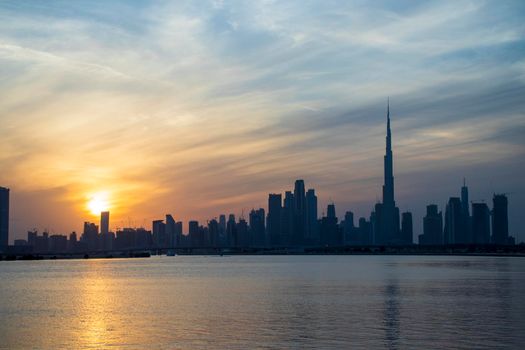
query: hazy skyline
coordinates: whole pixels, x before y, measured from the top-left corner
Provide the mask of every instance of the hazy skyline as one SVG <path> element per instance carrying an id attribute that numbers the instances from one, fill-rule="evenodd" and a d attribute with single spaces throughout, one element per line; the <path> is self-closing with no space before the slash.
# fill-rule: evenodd
<path id="1" fill-rule="evenodd" d="M 349 209 L 358 217 L 368 215 L 381 195 L 387 95 L 391 102 L 396 202 L 400 209 L 414 212 L 414 235 L 421 233 L 421 218 L 427 204 L 436 203 L 443 210 L 449 196 L 459 196 L 462 179 L 466 176 L 472 201 L 484 199 L 491 207 L 492 192 L 508 192 L 510 233 L 522 241 L 525 222 L 521 213 L 525 205 L 525 3 L 518 1 L 339 2 L 335 1 L 301 2 L 225 2 L 32 2 L 8 1 L 0 3 L 0 186 L 11 187 L 11 216 L 10 239 L 25 237 L 27 230 L 35 227 L 61 233 L 81 231 L 82 221 L 98 221 L 85 205 L 94 193 L 106 193 L 110 202 L 111 227 L 133 225 L 150 227 L 151 221 L 169 212 L 178 220 L 196 219 L 202 222 L 222 213 L 246 213 L 253 207 L 266 207 L 268 193 L 288 190 L 299 177 L 319 194 L 319 214 L 334 200 L 339 218 Z"/>

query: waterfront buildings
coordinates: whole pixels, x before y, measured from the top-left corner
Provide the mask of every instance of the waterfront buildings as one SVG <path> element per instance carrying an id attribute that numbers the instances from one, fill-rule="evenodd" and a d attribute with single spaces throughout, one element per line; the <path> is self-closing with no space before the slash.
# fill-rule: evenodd
<path id="1" fill-rule="evenodd" d="M 9 238 L 9 200 L 10 190 L 4 187 L 0 187 L 0 252 L 7 250 Z"/>

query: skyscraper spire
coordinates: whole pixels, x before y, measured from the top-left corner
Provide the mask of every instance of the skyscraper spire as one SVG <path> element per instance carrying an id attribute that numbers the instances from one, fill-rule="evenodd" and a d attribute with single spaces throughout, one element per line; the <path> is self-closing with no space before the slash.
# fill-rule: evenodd
<path id="1" fill-rule="evenodd" d="M 391 152 L 391 136 L 390 121 L 389 102 L 389 96 L 387 99 L 387 132 L 386 145 L 386 149 L 387 153 L 390 152 Z"/>
<path id="2" fill-rule="evenodd" d="M 387 125 L 386 146 L 386 150 L 384 160 L 384 175 L 383 198 L 383 203 L 388 203 L 394 205 L 394 190 L 393 167 L 393 158 L 391 140 L 390 118 L 389 105 L 389 97 L 387 103 Z"/>
<path id="3" fill-rule="evenodd" d="M 383 200 L 380 206 L 380 213 L 375 214 L 380 216 L 378 217 L 379 223 L 377 243 L 383 244 L 391 242 L 395 242 L 399 241 L 399 209 L 395 206 L 394 191 L 393 160 L 392 143 L 392 138 L 390 124 L 390 117 L 389 98 L 387 101 L 387 117 L 386 150 L 384 158 L 384 175 L 383 196 Z"/>

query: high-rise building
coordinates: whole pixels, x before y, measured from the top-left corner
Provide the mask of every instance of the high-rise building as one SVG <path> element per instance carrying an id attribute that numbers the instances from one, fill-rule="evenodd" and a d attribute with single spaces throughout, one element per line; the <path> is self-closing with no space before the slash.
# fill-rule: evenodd
<path id="1" fill-rule="evenodd" d="M 386 149 L 384 159 L 384 174 L 383 197 L 382 203 L 380 203 L 380 206 L 376 205 L 375 223 L 374 227 L 376 230 L 375 235 L 376 244 L 384 245 L 385 244 L 399 244 L 403 242 L 400 238 L 399 221 L 399 210 L 396 206 L 394 192 L 393 160 L 392 143 L 392 138 L 390 124 L 389 102 L 387 105 L 387 124 Z"/>
<path id="2" fill-rule="evenodd" d="M 88 222 L 85 222 L 84 225 L 83 233 L 81 237 L 81 241 L 86 245 L 86 247 L 89 251 L 93 251 L 98 249 L 99 247 L 99 235 L 98 237 L 99 228 L 96 224 Z"/>
<path id="3" fill-rule="evenodd" d="M 236 235 L 235 242 L 234 246 L 239 247 L 245 247 L 249 245 L 248 234 L 248 224 L 245 219 L 241 217 L 236 225 Z"/>
<path id="4" fill-rule="evenodd" d="M 267 243 L 265 225 L 265 212 L 263 208 L 257 209 L 259 210 L 252 209 L 249 215 L 249 237 L 246 242 L 248 246 L 255 246 L 259 247 L 266 246 Z"/>
<path id="5" fill-rule="evenodd" d="M 219 217 L 219 240 L 218 244 L 222 247 L 226 246 L 227 245 L 226 228 L 226 216 L 223 214 L 222 213 Z"/>
<path id="6" fill-rule="evenodd" d="M 281 229 L 282 194 L 269 194 L 268 203 L 267 229 L 271 247 L 272 246 L 277 246 L 282 243 L 280 241 Z"/>
<path id="7" fill-rule="evenodd" d="M 199 227 L 199 222 L 195 220 L 191 220 L 193 221 L 189 221 L 188 226 L 189 231 L 188 234 L 191 246 L 194 247 L 200 246 L 201 242 L 200 232 Z"/>
<path id="8" fill-rule="evenodd" d="M 219 246 L 219 224 L 217 220 L 213 219 L 208 222 L 209 243 L 211 247 L 215 248 Z"/>
<path id="9" fill-rule="evenodd" d="M 472 203 L 472 230 L 475 244 L 490 244 L 490 212 L 488 207 L 486 203 Z"/>
<path id="10" fill-rule="evenodd" d="M 77 236 L 76 232 L 71 232 L 69 236 L 68 245 L 68 249 L 70 252 L 74 252 L 77 248 Z"/>
<path id="11" fill-rule="evenodd" d="M 338 220 L 336 216 L 335 205 L 332 203 L 327 206 L 327 216 L 321 219 L 320 230 L 320 234 L 321 244 L 328 246 L 339 246 L 343 245 L 343 233 L 341 229 L 338 224 Z"/>
<path id="12" fill-rule="evenodd" d="M 227 246 L 232 247 L 233 247 L 237 245 L 237 230 L 235 216 L 234 214 L 229 214 L 228 220 L 226 226 L 226 228 Z"/>
<path id="13" fill-rule="evenodd" d="M 443 244 L 447 245 L 465 243 L 467 243 L 463 233 L 462 204 L 460 198 L 456 197 L 451 197 L 446 207 L 445 212 L 444 240 Z"/>
<path id="14" fill-rule="evenodd" d="M 463 179 L 463 185 L 461 189 L 461 206 L 462 234 L 460 243 L 465 243 L 469 244 L 473 242 L 471 227 L 471 221 L 469 209 L 469 199 L 468 188 L 466 185 L 466 181 L 467 180 Z"/>
<path id="15" fill-rule="evenodd" d="M 361 244 L 358 237 L 357 231 L 354 226 L 354 215 L 351 211 L 347 211 L 345 214 L 344 219 L 342 223 L 343 228 L 344 242 L 346 244 L 353 244 L 351 245 Z"/>
<path id="16" fill-rule="evenodd" d="M 438 206 L 433 204 L 427 206 L 426 216 L 423 219 L 423 234 L 419 236 L 419 245 L 443 245 L 443 221 L 442 212 L 438 212 Z"/>
<path id="17" fill-rule="evenodd" d="M 100 233 L 102 245 L 102 249 L 107 251 L 113 249 L 113 238 L 112 240 L 113 235 L 110 235 L 109 230 L 109 211 L 103 211 L 105 212 L 101 212 L 100 227 Z"/>
<path id="18" fill-rule="evenodd" d="M 357 230 L 358 232 L 358 239 L 357 239 L 360 245 L 369 245 L 373 243 L 373 236 L 372 225 L 371 221 L 367 221 L 365 218 L 361 217 L 359 220 L 359 226 Z"/>
<path id="19" fill-rule="evenodd" d="M 333 203 L 329 204 L 328 203 L 327 210 L 327 217 L 330 218 L 336 218 L 335 204 Z"/>
<path id="20" fill-rule="evenodd" d="M 0 187 L 0 252 L 5 251 L 8 245 L 9 227 L 9 188 Z"/>
<path id="21" fill-rule="evenodd" d="M 413 228 L 412 213 L 410 212 L 404 212 L 403 214 L 402 212 L 401 233 L 401 237 L 403 244 L 413 244 Z"/>
<path id="22" fill-rule="evenodd" d="M 179 241 L 179 237 L 177 237 L 176 232 L 176 223 L 172 215 L 168 214 L 166 214 L 165 219 L 165 227 L 166 243 L 167 247 L 172 248 L 176 246 L 178 246 Z"/>
<path id="23" fill-rule="evenodd" d="M 309 189 L 306 193 L 306 236 L 305 243 L 309 245 L 317 245 L 319 241 L 318 218 L 318 200 L 314 189 Z"/>
<path id="24" fill-rule="evenodd" d="M 154 246 L 157 248 L 166 248 L 166 226 L 163 220 L 155 220 L 152 222 L 153 240 Z"/>
<path id="25" fill-rule="evenodd" d="M 175 230 L 175 235 L 176 239 L 175 244 L 177 246 L 182 246 L 184 240 L 183 229 L 183 222 L 181 221 L 177 221 L 174 228 Z"/>
<path id="26" fill-rule="evenodd" d="M 293 214 L 294 224 L 292 238 L 293 236 L 293 244 L 298 246 L 304 244 L 306 224 L 306 202 L 304 181 L 301 179 L 295 181 L 294 192 L 294 199 Z"/>
<path id="27" fill-rule="evenodd" d="M 280 244 L 284 246 L 288 246 L 293 244 L 292 240 L 292 236 L 294 228 L 294 194 L 290 191 L 286 191 L 284 199 L 284 205 L 281 212 L 281 227 Z"/>
<path id="28" fill-rule="evenodd" d="M 494 194 L 493 199 L 492 226 L 492 241 L 494 244 L 498 244 L 502 245 L 509 244 L 508 219 L 508 202 L 507 198 L 505 194 Z"/>
<path id="29" fill-rule="evenodd" d="M 100 227 L 100 232 L 102 235 L 110 233 L 109 232 L 109 211 L 103 211 L 105 212 L 101 212 Z"/>

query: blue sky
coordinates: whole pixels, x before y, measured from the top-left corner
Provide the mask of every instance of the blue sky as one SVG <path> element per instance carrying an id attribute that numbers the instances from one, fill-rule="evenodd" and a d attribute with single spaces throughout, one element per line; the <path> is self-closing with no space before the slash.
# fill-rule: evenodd
<path id="1" fill-rule="evenodd" d="M 90 219 L 84 205 L 93 193 L 108 192 L 112 202 L 112 226 L 144 225 L 168 212 L 183 220 L 196 219 L 204 221 L 221 213 L 240 213 L 259 206 L 266 207 L 267 193 L 288 190 L 296 178 L 304 178 L 307 186 L 316 188 L 323 208 L 333 199 L 340 217 L 347 209 L 366 217 L 381 194 L 386 100 L 390 96 L 395 160 L 396 200 L 401 209 L 415 212 L 415 234 L 421 233 L 421 220 L 426 204 L 435 203 L 443 208 L 449 196 L 458 196 L 463 177 L 467 177 L 472 199 L 491 201 L 492 192 L 509 192 L 511 231 L 525 241 L 521 211 L 525 204 L 525 137 L 525 3 L 521 1 L 271 1 L 137 1 L 113 2 L 5 1 L 0 4 L 0 160 L 0 184 L 12 188 L 13 204 L 12 226 L 17 237 L 34 227 L 62 232 L 79 230 L 83 221 Z"/>

